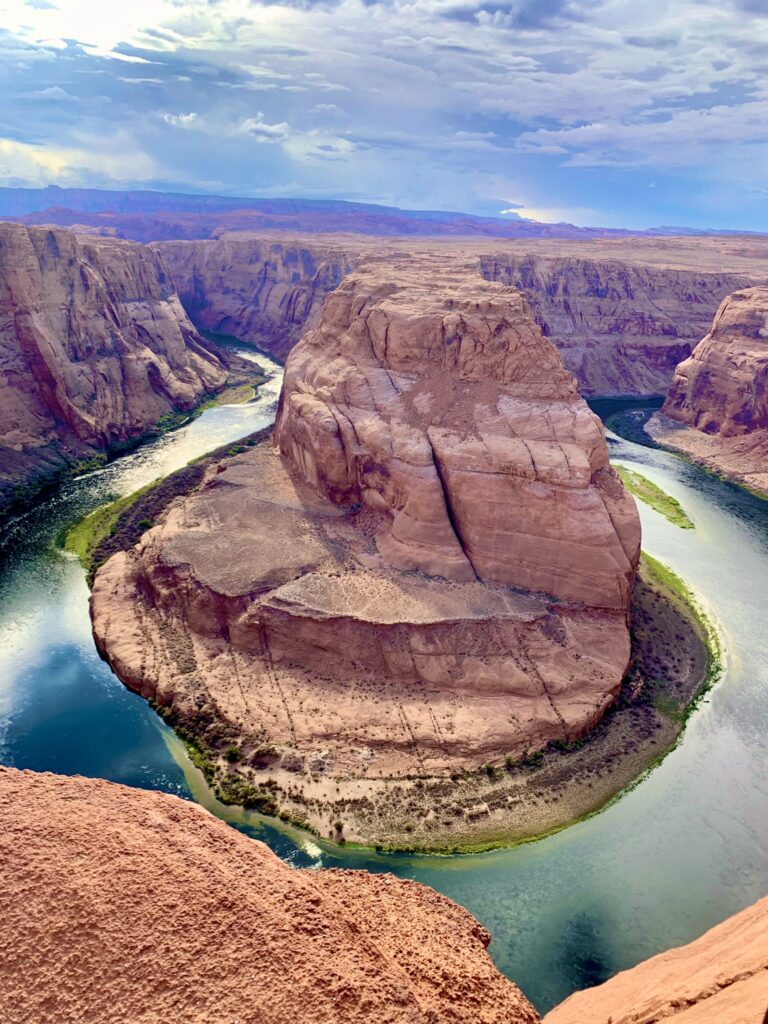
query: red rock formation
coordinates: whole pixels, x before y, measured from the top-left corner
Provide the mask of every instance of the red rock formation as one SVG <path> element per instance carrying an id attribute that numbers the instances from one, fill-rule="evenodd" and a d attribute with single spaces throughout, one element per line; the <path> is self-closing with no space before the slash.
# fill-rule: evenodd
<path id="1" fill-rule="evenodd" d="M 480 280 L 468 266 L 438 260 L 372 264 L 349 276 L 325 304 L 321 323 L 302 340 L 287 365 L 275 437 L 281 451 L 311 485 L 336 504 L 364 503 L 383 516 L 377 547 L 388 564 L 463 581 L 479 579 L 546 593 L 565 600 L 606 608 L 626 609 L 638 555 L 639 527 L 633 502 L 610 469 L 601 425 L 577 394 L 574 380 L 563 368 L 556 349 L 537 331 L 521 293 Z"/>
<path id="2" fill-rule="evenodd" d="M 500 975 L 485 950 L 491 937 L 465 910 L 421 884 L 355 871 L 300 871 L 282 862 L 263 844 L 245 837 L 197 806 L 171 796 L 128 789 L 105 782 L 0 768 L 0 900 L 4 912 L 0 937 L 0 1019 L 6 1024 L 99 1024 L 183 1021 L 187 1024 L 234 1024 L 239 1021 L 279 1024 L 535 1024 L 539 1016 L 515 986 Z"/>
<path id="3" fill-rule="evenodd" d="M 218 359 L 207 350 L 183 310 L 161 259 L 152 251 L 134 243 L 81 237 L 63 230 L 30 229 L 4 223 L 0 227 L 0 352 L 4 372 L 0 384 L 0 491 L 7 500 L 13 486 L 64 467 L 69 462 L 139 436 L 170 411 L 191 409 L 205 392 L 221 388 L 227 376 Z"/>
<path id="4" fill-rule="evenodd" d="M 711 468 L 758 489 L 768 491 L 768 287 L 758 286 L 733 293 L 721 304 L 710 331 L 696 347 L 691 357 L 679 364 L 661 415 L 653 418 L 648 430 L 658 441 L 675 447 Z"/>
<path id="5" fill-rule="evenodd" d="M 292 771 L 317 762 L 336 777 L 386 780 L 395 775 L 433 775 L 539 749 L 551 739 L 573 740 L 594 725 L 614 699 L 629 659 L 628 602 L 639 551 L 639 525 L 634 504 L 609 466 L 603 432 L 516 290 L 482 280 L 464 262 L 435 258 L 373 263 L 351 275 L 327 301 L 320 322 L 294 350 L 288 362 L 276 437 L 284 456 L 264 445 L 224 462 L 131 551 L 114 556 L 96 575 L 92 605 L 96 640 L 121 678 L 198 730 L 214 717 L 250 751 L 266 742 Z M 380 841 L 381 822 L 371 821 L 367 841 Z M 291 789 L 313 786 L 303 773 L 291 779 Z"/>
<path id="6" fill-rule="evenodd" d="M 573 995 L 545 1016 L 544 1024 L 656 1024 L 661 1021 L 677 1024 L 764 1024 L 768 1010 L 768 899 L 764 899 L 730 918 L 690 944 L 658 955 L 594 988 Z"/>

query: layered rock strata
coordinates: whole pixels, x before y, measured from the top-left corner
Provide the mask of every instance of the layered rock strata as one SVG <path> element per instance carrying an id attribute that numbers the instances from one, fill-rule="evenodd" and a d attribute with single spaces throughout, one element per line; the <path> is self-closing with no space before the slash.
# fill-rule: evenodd
<path id="1" fill-rule="evenodd" d="M 722 302 L 709 332 L 695 348 L 691 357 L 679 365 L 661 414 L 653 418 L 648 428 L 655 440 L 676 448 L 712 469 L 758 490 L 768 492 L 768 287 L 759 286 L 735 292 Z"/>
<path id="2" fill-rule="evenodd" d="M 764 1024 L 768 1007 L 768 899 L 764 899 L 730 918 L 690 944 L 658 955 L 594 988 L 573 995 L 545 1016 L 544 1024 L 654 1024 L 663 1020 L 673 1024 Z"/>
<path id="3" fill-rule="evenodd" d="M 69 464 L 138 437 L 167 414 L 190 409 L 208 392 L 223 387 L 227 374 L 219 359 L 206 349 L 182 307 L 166 269 L 158 254 L 136 243 L 87 238 L 63 231 L 0 223 L 0 506 L 13 499 L 14 489 L 61 471 Z"/>
<path id="4" fill-rule="evenodd" d="M 576 243 L 558 240 L 515 243 L 466 239 L 460 241 L 373 240 L 362 236 L 298 236 L 233 232 L 215 240 L 168 242 L 156 245 L 167 261 L 186 309 L 200 328 L 232 334 L 283 359 L 307 328 L 315 326 L 324 297 L 339 284 L 344 274 L 374 253 L 476 257 L 483 277 L 522 289 L 543 332 L 555 345 L 585 395 L 665 394 L 677 364 L 688 356 L 709 325 L 719 303 L 728 294 L 766 276 L 768 249 L 756 243 L 754 256 L 720 240 L 718 262 L 711 259 L 715 248 L 710 240 L 699 240 L 698 252 L 685 240 L 606 240 Z"/>
<path id="5" fill-rule="evenodd" d="M 744 274 L 662 267 L 606 258 L 503 252 L 481 258 L 482 272 L 487 278 L 516 286 L 525 292 L 537 323 L 558 348 L 566 368 L 573 373 L 585 395 L 640 395 L 665 394 L 677 364 L 687 357 L 709 325 L 713 312 L 725 295 L 749 282 Z"/>
<path id="6" fill-rule="evenodd" d="M 134 790 L 100 781 L 0 769 L 0 897 L 4 924 L 0 938 L 0 1018 L 7 1024 L 102 1024 L 183 1021 L 187 1024 L 235 1024 L 241 1020 L 272 1024 L 368 1024 L 372 1021 L 396 1024 L 535 1024 L 539 1017 L 518 989 L 497 971 L 486 951 L 491 937 L 465 910 L 421 884 L 357 871 L 304 871 L 290 868 L 261 843 L 251 840 L 193 804 L 171 796 Z"/>
<path id="7" fill-rule="evenodd" d="M 196 242 L 176 241 L 160 243 L 153 246 L 167 262 L 184 307 L 198 327 L 204 330 L 232 336 L 261 348 L 282 361 L 304 331 L 315 324 L 326 295 L 335 289 L 352 266 L 365 252 L 370 244 L 361 239 L 352 244 L 342 238 L 337 240 L 307 239 L 300 241 L 232 234 L 216 240 Z"/>
<path id="8" fill-rule="evenodd" d="M 92 605 L 96 641 L 122 679 L 198 729 L 215 718 L 242 744 L 244 764 L 262 768 L 265 748 L 272 751 L 269 768 L 289 767 L 297 786 L 311 786 L 314 772 L 350 779 L 437 774 L 539 749 L 550 740 L 570 741 L 584 734 L 613 702 L 629 660 L 628 604 L 639 553 L 639 525 L 635 505 L 610 467 L 600 421 L 588 410 L 550 343 L 539 332 L 519 291 L 484 281 L 462 262 L 406 259 L 359 268 L 326 302 L 321 319 L 289 357 L 275 436 L 279 449 L 263 445 L 220 464 L 187 499 L 176 503 L 135 549 L 115 555 L 95 576 Z"/>

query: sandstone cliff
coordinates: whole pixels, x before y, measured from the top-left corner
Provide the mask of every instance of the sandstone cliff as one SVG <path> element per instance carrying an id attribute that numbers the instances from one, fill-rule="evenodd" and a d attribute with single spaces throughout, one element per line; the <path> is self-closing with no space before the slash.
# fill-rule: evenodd
<path id="1" fill-rule="evenodd" d="M 544 334 L 558 347 L 567 369 L 575 375 L 583 394 L 665 394 L 677 365 L 704 334 L 723 296 L 764 276 L 768 253 L 758 247 L 754 256 L 721 251 L 719 264 L 712 261 L 707 242 L 700 240 L 701 256 L 680 240 L 608 242 L 566 243 L 558 240 L 505 243 L 467 239 L 460 241 L 377 240 L 358 236 L 293 235 L 230 233 L 217 240 L 168 242 L 154 246 L 165 256 L 184 305 L 195 323 L 203 329 L 225 332 L 253 343 L 283 359 L 305 330 L 315 325 L 323 299 L 355 265 L 374 254 L 441 254 L 476 258 L 483 277 L 522 289 Z"/>
<path id="2" fill-rule="evenodd" d="M 691 356 L 678 366 L 662 414 L 651 421 L 649 431 L 659 442 L 675 447 L 711 468 L 759 490 L 768 491 L 768 287 L 758 286 L 735 292 L 722 302 L 709 332 L 696 347 Z"/>
<path id="3" fill-rule="evenodd" d="M 0 943 L 0 1018 L 6 1024 L 154 1024 L 159 1021 L 183 1021 L 187 1024 L 297 1024 L 535 1024 L 539 1017 L 517 988 L 499 974 L 485 950 L 491 937 L 466 911 L 421 884 L 355 871 L 300 871 L 282 862 L 263 844 L 245 837 L 197 806 L 171 796 L 134 790 L 102 781 L 0 769 L 0 902 L 4 911 Z"/>
<path id="4" fill-rule="evenodd" d="M 768 899 L 763 899 L 751 907 L 733 916 L 690 944 L 658 955 L 594 988 L 573 995 L 545 1016 L 544 1024 L 656 1024 L 662 1020 L 671 1024 L 764 1024 L 768 1010 Z"/>
<path id="5" fill-rule="evenodd" d="M 676 365 L 688 356 L 709 325 L 713 313 L 724 296 L 749 282 L 743 274 L 670 268 L 608 258 L 505 253 L 481 258 L 482 271 L 489 279 L 511 284 L 525 292 L 537 323 L 558 348 L 567 369 L 575 375 L 585 395 L 645 395 L 666 393 Z"/>
<path id="6" fill-rule="evenodd" d="M 163 254 L 184 307 L 196 325 L 204 330 L 231 335 L 256 346 L 283 360 L 306 328 L 314 326 L 325 296 L 335 289 L 367 246 L 363 240 L 351 245 L 343 240 L 303 240 L 299 242 L 233 234 L 216 240 L 197 242 L 174 241 L 156 244 L 152 248 Z"/>
<path id="7" fill-rule="evenodd" d="M 214 723 L 243 746 L 244 776 L 259 781 L 279 770 L 294 773 L 284 786 L 303 814 L 307 801 L 324 804 L 312 772 L 337 778 L 377 780 L 383 789 L 394 776 L 429 776 L 522 755 L 551 741 L 570 742 L 594 725 L 614 700 L 629 660 L 628 604 L 639 553 L 639 523 L 633 502 L 610 467 L 600 423 L 584 404 L 552 345 L 541 336 L 519 291 L 481 279 L 465 261 L 433 258 L 373 261 L 350 276 L 327 300 L 318 326 L 307 334 L 288 359 L 276 435 L 281 451 L 265 445 L 221 463 L 187 499 L 173 506 L 134 550 L 115 555 L 95 576 L 92 605 L 96 641 L 122 679 L 201 733 Z M 378 842 L 384 825 L 372 814 L 357 837 Z"/>
<path id="8" fill-rule="evenodd" d="M 227 376 L 219 360 L 206 349 L 183 310 L 160 256 L 137 243 L 82 237 L 66 231 L 0 224 L 0 491 L 0 507 L 12 499 L 15 488 L 61 472 L 67 465 L 140 435 L 169 412 L 191 409 L 205 392 L 220 389 Z"/>

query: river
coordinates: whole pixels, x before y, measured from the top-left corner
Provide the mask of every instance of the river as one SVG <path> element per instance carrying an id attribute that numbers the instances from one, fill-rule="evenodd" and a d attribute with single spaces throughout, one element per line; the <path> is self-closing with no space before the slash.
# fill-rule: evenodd
<path id="1" fill-rule="evenodd" d="M 688 940 L 768 892 L 768 636 L 764 618 L 768 595 L 768 504 L 662 451 L 609 434 L 613 458 L 635 467 L 679 500 L 697 527 L 683 532 L 641 504 L 645 549 L 669 565 L 691 585 L 722 630 L 727 654 L 724 677 L 690 721 L 682 742 L 641 784 L 602 813 L 541 842 L 471 857 L 388 856 L 335 848 L 214 802 L 179 742 L 142 699 L 126 690 L 98 657 L 91 639 L 86 582 L 80 564 L 56 546 L 63 530 L 94 507 L 182 466 L 190 459 L 269 424 L 273 418 L 280 381 L 280 369 L 272 365 L 274 376 L 251 404 L 211 408 L 189 425 L 62 487 L 54 496 L 8 524 L 0 543 L 0 762 L 22 768 L 94 776 L 196 799 L 297 866 L 344 866 L 391 872 L 428 883 L 470 909 L 495 936 L 490 950 L 497 964 L 543 1012 L 576 989 L 593 984 L 661 950 Z M 637 438 L 642 409 L 628 409 L 610 421 L 620 433 Z M 600 412 L 621 410 L 615 402 Z"/>

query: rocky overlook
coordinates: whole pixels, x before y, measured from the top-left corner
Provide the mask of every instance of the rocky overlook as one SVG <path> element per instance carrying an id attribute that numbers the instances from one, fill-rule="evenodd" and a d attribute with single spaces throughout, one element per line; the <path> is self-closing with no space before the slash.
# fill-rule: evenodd
<path id="1" fill-rule="evenodd" d="M 611 468 L 602 429 L 516 289 L 483 280 L 464 260 L 407 257 L 360 266 L 326 301 L 319 321 L 289 356 L 273 446 L 263 444 L 219 464 L 131 550 L 114 555 L 96 576 L 91 604 L 97 643 L 121 678 L 199 733 L 222 728 L 238 738 L 248 775 L 290 773 L 290 791 L 310 793 L 320 777 L 386 781 L 403 776 L 430 776 L 536 751 L 552 740 L 569 743 L 591 728 L 613 702 L 629 660 L 628 608 L 639 552 L 639 522 L 633 501 Z M 375 839 L 380 825 L 370 820 L 366 839 Z"/>
<path id="2" fill-rule="evenodd" d="M 79 1022 L 142 1024 L 175 1020 L 193 1024 L 232 1024 L 244 1020 L 275 1024 L 369 1024 L 370 1020 L 390 1024 L 535 1024 L 539 1016 L 518 989 L 498 972 L 485 950 L 491 937 L 466 911 L 422 884 L 359 871 L 304 871 L 291 868 L 263 845 L 237 832 L 196 805 L 171 796 L 129 789 L 106 782 L 0 769 L 0 895 L 5 913 L 0 947 L 0 1018 L 7 1024 Z"/>
<path id="3" fill-rule="evenodd" d="M 649 424 L 649 431 L 660 442 L 673 446 L 710 467 L 762 491 L 768 491 L 768 287 L 759 286 L 732 293 L 720 306 L 710 330 L 693 351 L 692 355 L 677 367 L 670 391 L 662 410 Z"/>
<path id="4" fill-rule="evenodd" d="M 167 414 L 192 408 L 207 391 L 215 391 L 225 384 L 226 371 L 216 356 L 206 349 L 182 307 L 159 254 L 136 243 L 87 238 L 68 231 L 0 224 L 0 350 L 3 372 L 0 382 L 0 507 L 12 499 L 15 489 L 58 474 L 71 464 L 136 438 Z"/>

